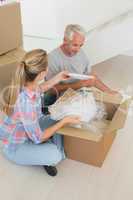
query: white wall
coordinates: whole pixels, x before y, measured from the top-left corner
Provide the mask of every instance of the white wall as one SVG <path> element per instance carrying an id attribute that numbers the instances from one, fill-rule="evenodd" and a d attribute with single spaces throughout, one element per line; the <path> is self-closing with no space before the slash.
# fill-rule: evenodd
<path id="1" fill-rule="evenodd" d="M 50 37 L 54 38 L 57 36 L 56 23 L 56 11 L 54 7 L 54 5 L 55 1 L 53 0 L 36 0 L 38 1 L 30 0 L 22 0 L 21 3 L 21 10 L 22 14 L 23 28 L 24 34 L 29 35 L 45 37 Z"/>
<path id="2" fill-rule="evenodd" d="M 36 0 L 38 1 L 30 0 L 20 0 L 22 7 L 22 14 L 24 30 L 24 34 L 26 34 L 47 37 L 55 37 L 57 36 L 61 37 L 64 30 L 64 27 L 69 23 L 78 23 L 82 25 L 86 28 L 87 31 L 96 26 L 101 24 L 126 11 L 132 7 L 133 7 L 133 3 L 132 0 L 99 0 L 101 1 L 93 0 L 57 0 Z"/>
<path id="3" fill-rule="evenodd" d="M 133 8 L 133 1 L 131 0 L 83 0 L 58 0 L 58 3 L 55 4 L 57 23 L 57 30 L 59 35 L 63 34 L 64 27 L 69 23 L 78 23 L 84 26 L 87 31 L 88 31 L 93 28 L 98 26 L 103 23 L 113 18 L 130 9 Z"/>
<path id="4" fill-rule="evenodd" d="M 133 49 L 133 14 L 132 16 L 118 23 L 114 23 L 109 25 L 101 30 L 97 31 L 96 33 L 92 34 L 90 38 L 88 34 L 88 39 L 85 45 L 84 44 L 84 49 L 90 59 L 91 64 L 93 65 L 101 62 L 117 55 L 122 54 L 126 51 Z"/>
<path id="5" fill-rule="evenodd" d="M 64 28 L 69 23 L 78 23 L 84 26 L 87 31 L 94 28 L 94 29 L 98 27 L 102 24 L 116 17 L 129 10 L 133 9 L 133 0 L 99 0 L 101 1 L 93 0 L 46 0 L 48 1 L 39 0 L 35 1 L 31 0 L 21 0 L 22 12 L 22 16 L 24 35 L 24 43 L 26 49 L 39 48 L 37 47 L 43 48 L 49 51 L 56 47 L 62 40 Z M 89 56 L 92 65 L 103 61 L 119 54 L 126 50 L 133 49 L 133 42 L 132 38 L 133 32 L 132 23 L 133 25 L 132 19 L 127 19 L 127 20 L 112 24 L 108 27 L 104 27 L 102 30 L 98 30 L 96 34 L 95 33 L 88 37 L 88 40 L 84 48 Z"/>
<path id="6" fill-rule="evenodd" d="M 60 45 L 62 41 L 57 39 L 42 38 L 34 37 L 24 36 L 24 49 L 28 51 L 29 50 L 31 50 L 35 48 L 41 48 L 47 50 L 47 52 L 49 52 L 53 50 L 55 48 Z"/>

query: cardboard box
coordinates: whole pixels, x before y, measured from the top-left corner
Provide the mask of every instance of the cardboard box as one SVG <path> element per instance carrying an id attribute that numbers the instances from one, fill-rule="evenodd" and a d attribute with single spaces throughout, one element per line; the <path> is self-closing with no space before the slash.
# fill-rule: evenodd
<path id="1" fill-rule="evenodd" d="M 22 31 L 21 16 L 20 3 L 16 3 L 11 3 L 0 6 L 0 25 L 1 29 L 0 34 L 0 54 L 3 54 L 1 55 L 0 56 L 0 95 L 4 95 L 3 94 L 6 89 L 10 84 L 12 77 L 13 73 L 14 73 L 16 68 L 23 56 L 24 56 L 25 52 L 21 46 L 22 46 Z"/>
<path id="2" fill-rule="evenodd" d="M 9 87 L 12 77 L 13 73 L 15 72 L 16 68 L 19 63 L 19 62 L 23 57 L 25 53 L 25 52 L 22 48 L 18 48 L 18 49 L 11 51 L 8 53 L 2 56 L 0 56 L 0 87 L 1 93 L 8 85 Z"/>
<path id="3" fill-rule="evenodd" d="M 15 3 L 10 3 L 1 5 L 0 8 L 0 55 L 12 50 L 20 47 L 21 45 L 22 47 L 22 25 L 21 20 L 20 3 L 18 2 L 13 2 Z"/>
<path id="4" fill-rule="evenodd" d="M 96 100 L 104 102 L 106 106 L 106 108 L 108 115 L 107 120 L 107 124 L 106 128 L 101 131 L 101 132 L 97 134 L 91 130 L 80 129 L 67 126 L 63 128 L 60 129 L 59 133 L 63 135 L 64 135 L 64 146 L 67 157 L 73 160 L 76 160 L 84 163 L 91 164 L 95 166 L 101 167 L 110 148 L 116 136 L 117 131 L 122 128 L 123 128 L 126 118 L 130 101 L 130 99 L 126 100 L 125 102 L 121 103 L 121 98 L 117 96 L 107 94 L 99 91 L 93 90 L 94 95 Z"/>

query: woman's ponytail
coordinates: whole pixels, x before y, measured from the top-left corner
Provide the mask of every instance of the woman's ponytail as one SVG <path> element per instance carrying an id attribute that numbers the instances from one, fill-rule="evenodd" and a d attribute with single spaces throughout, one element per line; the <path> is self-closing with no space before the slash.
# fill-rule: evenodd
<path id="1" fill-rule="evenodd" d="M 12 111 L 13 111 L 14 105 L 16 101 L 17 97 L 25 83 L 25 63 L 23 62 L 22 61 L 18 67 L 17 65 L 17 68 L 15 72 L 14 76 L 9 87 L 7 89 L 6 94 L 3 94 L 7 96 L 6 97 L 4 100 L 3 110 L 7 115 L 11 115 Z"/>
<path id="2" fill-rule="evenodd" d="M 38 74 L 42 72 L 42 71 L 46 71 L 48 66 L 47 52 L 45 50 L 39 49 L 34 49 L 34 50 L 27 52 L 24 57 L 21 63 L 18 65 L 13 78 L 11 82 L 11 84 L 3 95 L 4 97 L 6 96 L 5 100 L 3 100 L 3 106 L 2 104 L 3 109 L 2 109 L 7 115 L 11 115 L 13 111 L 15 103 L 17 99 L 18 95 L 21 91 L 21 89 L 25 86 L 27 82 L 31 82 L 34 81 Z"/>

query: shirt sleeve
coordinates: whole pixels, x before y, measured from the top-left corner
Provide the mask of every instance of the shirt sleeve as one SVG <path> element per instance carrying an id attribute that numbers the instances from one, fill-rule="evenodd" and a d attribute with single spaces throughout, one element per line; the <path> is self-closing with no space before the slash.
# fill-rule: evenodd
<path id="1" fill-rule="evenodd" d="M 28 100 L 24 100 L 20 102 L 19 101 L 19 106 L 17 108 L 19 115 L 20 120 L 23 125 L 23 126 L 28 138 L 34 142 L 36 144 L 41 143 L 41 137 L 43 133 L 43 132 L 40 127 L 39 123 L 38 114 L 37 116 L 36 106 L 38 105 L 34 104 L 30 104 L 32 103 L 27 99 Z"/>
<path id="2" fill-rule="evenodd" d="M 52 78 L 57 74 L 61 71 L 60 70 L 56 60 L 56 56 L 54 56 L 53 52 L 52 54 L 48 54 L 48 73 L 46 79 L 48 80 Z"/>

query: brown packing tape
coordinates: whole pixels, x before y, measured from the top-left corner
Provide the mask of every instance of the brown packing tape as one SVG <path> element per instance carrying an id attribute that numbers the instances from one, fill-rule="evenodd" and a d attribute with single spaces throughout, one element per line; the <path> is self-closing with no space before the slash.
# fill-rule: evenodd
<path id="1" fill-rule="evenodd" d="M 125 100 L 124 102 L 120 104 L 110 124 L 104 135 L 106 134 L 122 128 L 124 127 L 124 124 L 126 120 L 128 112 L 129 106 L 131 102 L 132 98 Z"/>

